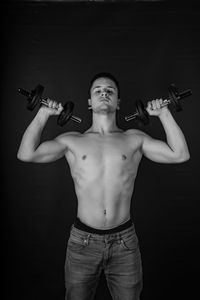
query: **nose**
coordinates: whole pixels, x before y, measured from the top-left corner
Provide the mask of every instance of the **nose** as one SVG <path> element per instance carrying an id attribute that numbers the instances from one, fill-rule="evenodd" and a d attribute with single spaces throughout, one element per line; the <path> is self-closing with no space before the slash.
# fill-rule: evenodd
<path id="1" fill-rule="evenodd" d="M 101 93 L 102 97 L 107 97 L 108 95 L 107 91 L 104 91 Z"/>

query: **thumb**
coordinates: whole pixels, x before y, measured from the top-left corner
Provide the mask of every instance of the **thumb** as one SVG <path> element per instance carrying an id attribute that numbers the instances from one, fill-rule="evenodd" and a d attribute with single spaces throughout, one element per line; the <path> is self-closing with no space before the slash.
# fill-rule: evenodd
<path id="1" fill-rule="evenodd" d="M 62 104 L 60 102 L 57 109 L 57 115 L 58 115 L 62 112 L 63 108 Z"/>
<path id="2" fill-rule="evenodd" d="M 151 114 L 153 110 L 152 107 L 151 102 L 148 102 L 147 104 L 146 111 L 149 113 L 147 114 Z"/>

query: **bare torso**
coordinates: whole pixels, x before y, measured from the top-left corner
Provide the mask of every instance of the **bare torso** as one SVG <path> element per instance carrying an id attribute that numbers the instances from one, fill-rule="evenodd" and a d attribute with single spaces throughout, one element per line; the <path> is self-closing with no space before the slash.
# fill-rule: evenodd
<path id="1" fill-rule="evenodd" d="M 95 228 L 104 229 L 115 227 L 128 220 L 130 216 L 130 204 L 139 163 L 142 157 L 141 148 L 141 139 L 136 133 L 133 139 L 133 135 L 128 132 L 119 131 L 104 135 L 100 135 L 99 133 L 87 132 L 80 134 L 71 135 L 68 141 L 68 150 L 66 154 L 66 158 L 70 167 L 72 177 L 74 181 L 75 189 L 78 201 L 78 206 L 77 215 L 81 221 L 90 226 Z"/>

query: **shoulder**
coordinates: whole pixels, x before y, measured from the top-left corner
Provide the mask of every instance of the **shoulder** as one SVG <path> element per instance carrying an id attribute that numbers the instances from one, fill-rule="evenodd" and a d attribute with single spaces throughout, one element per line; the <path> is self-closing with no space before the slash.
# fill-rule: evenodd
<path id="1" fill-rule="evenodd" d="M 82 135 L 80 132 L 72 131 L 74 132 L 66 132 L 61 134 L 55 138 L 56 141 L 62 143 L 64 143 L 74 138 L 76 138 Z"/>
<path id="2" fill-rule="evenodd" d="M 125 132 L 126 134 L 130 139 L 131 142 L 132 140 L 135 144 L 136 141 L 141 145 L 146 141 L 153 139 L 150 137 L 152 136 L 150 136 L 146 133 L 140 130 L 136 129 L 130 129 Z"/>
<path id="3" fill-rule="evenodd" d="M 141 137 L 146 135 L 146 133 L 140 130 L 136 129 L 128 129 L 126 132 L 125 130 L 125 134 L 129 135 L 127 136 Z"/>

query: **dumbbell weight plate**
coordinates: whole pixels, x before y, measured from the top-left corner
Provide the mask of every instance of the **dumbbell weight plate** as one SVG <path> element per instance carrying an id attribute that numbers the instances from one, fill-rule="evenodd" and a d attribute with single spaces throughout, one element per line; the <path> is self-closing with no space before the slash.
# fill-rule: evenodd
<path id="1" fill-rule="evenodd" d="M 63 126 L 69 121 L 72 115 L 74 107 L 74 103 L 70 101 L 69 101 L 64 104 L 63 109 L 59 116 L 58 115 L 57 123 L 58 125 Z"/>
<path id="2" fill-rule="evenodd" d="M 182 108 L 180 104 L 180 103 L 179 99 L 180 101 L 179 93 L 175 85 L 173 84 L 171 84 L 168 88 L 170 101 L 173 105 L 178 113 L 179 112 L 183 109 Z"/>
<path id="3" fill-rule="evenodd" d="M 137 119 L 141 121 L 143 123 L 141 124 L 147 125 L 149 122 L 149 117 L 148 113 L 145 108 L 143 102 L 141 100 L 137 100 L 135 103 L 137 116 Z"/>
<path id="4" fill-rule="evenodd" d="M 42 85 L 38 84 L 34 90 L 32 90 L 27 100 L 28 101 L 27 108 L 28 109 L 31 111 L 39 104 L 42 98 L 43 90 L 44 92 L 44 87 Z"/>

